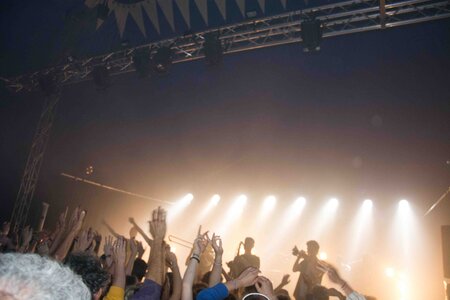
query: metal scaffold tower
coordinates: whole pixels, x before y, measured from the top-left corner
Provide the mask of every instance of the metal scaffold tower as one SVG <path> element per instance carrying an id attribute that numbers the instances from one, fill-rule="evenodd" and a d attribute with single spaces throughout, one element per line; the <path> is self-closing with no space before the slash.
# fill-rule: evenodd
<path id="1" fill-rule="evenodd" d="M 243 22 L 195 33 L 162 40 L 141 46 L 108 53 L 98 56 L 75 60 L 66 63 L 29 74 L 22 75 L 12 78 L 2 78 L 7 87 L 17 92 L 34 90 L 38 87 L 40 78 L 48 74 L 52 74 L 58 79 L 59 85 L 64 86 L 92 79 L 94 69 L 98 66 L 107 67 L 109 75 L 115 75 L 135 71 L 133 56 L 137 51 L 146 50 L 152 57 L 161 47 L 171 47 L 173 63 L 181 63 L 203 58 L 205 36 L 210 33 L 218 33 L 218 37 L 223 48 L 223 54 L 228 54 L 286 44 L 302 42 L 301 27 L 303 21 L 313 19 L 321 22 L 323 38 L 375 30 L 390 28 L 446 18 L 450 17 L 450 0 L 415 0 L 397 1 L 375 0 L 351 0 L 342 2 L 295 11 L 258 19 L 250 19 Z M 60 96 L 59 90 L 55 95 L 49 96 L 45 105 L 32 146 L 20 187 L 14 209 L 13 219 L 19 226 L 26 220 L 28 211 L 34 192 L 53 119 L 54 111 Z"/>
<path id="2" fill-rule="evenodd" d="M 51 94 L 46 96 L 43 108 L 33 140 L 31 148 L 20 185 L 19 191 L 17 195 L 11 219 L 14 231 L 23 227 L 27 220 L 29 211 L 38 180 L 46 148 L 52 128 L 57 105 L 60 99 L 61 93 L 60 89 L 58 89 Z"/>

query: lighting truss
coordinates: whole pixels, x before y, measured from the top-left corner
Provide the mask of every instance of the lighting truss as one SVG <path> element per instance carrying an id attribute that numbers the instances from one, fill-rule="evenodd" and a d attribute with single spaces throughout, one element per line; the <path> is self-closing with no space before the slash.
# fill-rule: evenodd
<path id="1" fill-rule="evenodd" d="M 32 73 L 8 79 L 3 79 L 7 86 L 15 91 L 32 90 L 37 87 L 39 77 L 45 74 L 52 73 L 58 77 L 62 85 L 72 84 L 91 79 L 93 68 L 98 65 L 107 65 L 111 75 L 115 75 L 135 71 L 132 58 L 135 50 L 147 47 L 153 56 L 160 47 L 169 46 L 173 49 L 173 63 L 180 63 L 199 59 L 205 57 L 202 51 L 205 34 L 218 30 L 223 47 L 224 54 L 228 54 L 279 45 L 301 42 L 300 25 L 303 20 L 314 17 L 322 22 L 324 38 L 366 31 L 388 28 L 446 18 L 450 17 L 450 0 L 432 0 L 386 1 L 384 0 L 351 0 L 302 10 L 294 11 L 265 18 L 248 20 L 247 21 L 197 33 L 163 40 L 137 47 L 79 60 Z"/>
<path id="2" fill-rule="evenodd" d="M 228 54 L 285 44 L 301 42 L 301 20 L 316 18 L 322 22 L 324 38 L 366 31 L 388 28 L 446 18 L 450 17 L 450 0 L 416 0 L 385 2 L 385 0 L 352 0 L 343 2 L 296 11 L 259 19 L 255 19 L 193 34 L 167 39 L 125 50 L 113 52 L 98 56 L 72 61 L 66 64 L 55 66 L 29 74 L 25 74 L 12 78 L 0 78 L 8 88 L 15 92 L 36 90 L 39 86 L 39 80 L 49 74 L 56 79 L 59 84 L 56 93 L 47 96 L 32 145 L 13 210 L 12 223 L 15 229 L 22 228 L 27 220 L 28 213 L 38 180 L 40 170 L 53 123 L 56 107 L 61 95 L 60 87 L 92 79 L 92 72 L 96 66 L 106 66 L 110 75 L 116 75 L 134 71 L 133 56 L 135 51 L 148 49 L 151 55 L 155 54 L 159 48 L 170 46 L 173 54 L 173 63 L 180 63 L 200 59 L 204 57 L 203 49 L 204 35 L 211 32 L 218 32 L 223 48 L 223 53 Z"/>
<path id="3" fill-rule="evenodd" d="M 42 112 L 39 121 L 37 129 L 34 136 L 31 148 L 25 168 L 20 187 L 16 199 L 12 214 L 11 221 L 13 228 L 13 232 L 23 228 L 27 220 L 30 206 L 36 188 L 43 159 L 53 124 L 56 108 L 60 98 L 61 92 L 59 88 L 53 94 L 46 96 Z"/>

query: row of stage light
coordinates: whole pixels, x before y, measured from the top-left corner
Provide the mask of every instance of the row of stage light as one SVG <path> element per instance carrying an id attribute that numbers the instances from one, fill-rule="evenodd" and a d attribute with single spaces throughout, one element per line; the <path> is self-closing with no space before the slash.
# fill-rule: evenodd
<path id="1" fill-rule="evenodd" d="M 262 211 L 269 211 L 273 210 L 276 206 L 277 202 L 277 198 L 272 195 L 268 195 L 264 200 L 262 204 Z M 175 203 L 175 206 L 183 208 L 187 207 L 194 199 L 194 194 L 189 193 Z M 235 200 L 234 205 L 238 208 L 242 208 L 246 205 L 248 201 L 248 197 L 243 194 L 238 196 Z M 298 197 L 292 204 L 292 208 L 297 208 L 299 209 L 305 206 L 307 201 L 305 197 Z M 221 201 L 221 197 L 219 194 L 215 194 L 209 199 L 208 207 L 213 207 L 218 205 Z M 402 211 L 406 211 L 410 209 L 409 201 L 405 199 L 401 199 L 398 203 L 398 208 Z M 339 205 L 339 199 L 335 198 L 330 198 L 326 205 L 331 209 L 337 208 Z M 371 210 L 373 206 L 373 201 L 370 199 L 365 199 L 362 203 L 362 208 L 365 210 Z"/>
<path id="2" fill-rule="evenodd" d="M 394 241 L 398 242 L 398 248 L 400 255 L 399 262 L 406 259 L 407 264 L 411 258 L 411 251 L 413 247 L 413 242 L 417 243 L 412 211 L 409 202 L 405 199 L 398 200 L 397 212 L 393 229 L 394 236 Z M 350 229 L 349 236 L 351 240 L 348 245 L 355 253 L 350 250 L 350 255 L 355 255 L 359 244 L 363 243 L 367 238 L 370 231 L 374 202 L 370 199 L 365 199 L 362 202 L 358 211 L 353 221 L 349 220 Z M 298 197 L 289 204 L 283 217 L 277 222 L 278 226 L 277 231 L 272 232 L 272 244 L 275 245 L 282 240 L 290 229 L 292 224 L 301 214 L 308 201 L 305 197 Z M 224 215 L 216 226 L 222 236 L 227 234 L 228 228 L 240 217 L 249 201 L 248 197 L 242 194 L 238 196 L 228 205 L 228 209 L 221 211 Z M 308 232 L 313 236 L 320 236 L 327 226 L 331 225 L 331 221 L 339 206 L 339 199 L 330 197 L 318 212 L 318 221 L 313 227 L 315 232 Z M 395 293 L 399 294 L 401 299 L 407 299 L 407 272 L 401 271 L 402 267 L 398 271 L 387 263 L 383 270 L 384 275 L 391 279 L 398 289 Z M 264 221 L 277 206 L 277 199 L 274 195 L 269 195 L 262 201 L 258 217 L 254 225 L 245 228 L 249 231 L 256 228 L 260 228 Z M 198 216 L 192 216 L 193 220 L 197 217 L 195 224 L 201 224 L 201 220 L 216 207 L 221 203 L 221 195 L 215 194 L 209 200 L 203 209 L 199 211 Z M 174 204 L 169 210 L 169 223 L 172 215 L 172 217 L 179 214 L 191 204 L 194 199 L 194 195 L 189 193 Z M 325 250 L 319 253 L 319 259 L 327 260 L 328 256 Z M 265 249 L 270 253 L 273 249 Z M 399 265 L 404 265 L 404 262 L 400 262 Z M 347 270 L 350 271 L 350 265 Z"/>

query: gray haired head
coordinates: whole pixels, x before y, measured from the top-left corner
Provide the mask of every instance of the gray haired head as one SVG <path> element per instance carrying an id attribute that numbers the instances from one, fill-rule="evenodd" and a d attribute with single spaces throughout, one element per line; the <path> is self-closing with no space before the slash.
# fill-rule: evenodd
<path id="1" fill-rule="evenodd" d="M 49 258 L 43 257 L 36 254 L 27 254 L 10 253 L 6 254 L 0 254 L 0 296 L 7 299 L 22 300 L 50 300 L 54 299 L 77 300 L 91 300 L 91 295 L 81 278 L 68 268 Z"/>

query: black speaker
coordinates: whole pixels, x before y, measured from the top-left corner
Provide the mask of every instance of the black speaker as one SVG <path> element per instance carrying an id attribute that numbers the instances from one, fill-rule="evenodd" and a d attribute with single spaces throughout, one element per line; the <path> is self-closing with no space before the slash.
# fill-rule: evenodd
<path id="1" fill-rule="evenodd" d="M 444 225 L 446 226 L 441 226 L 442 240 L 443 263 L 444 271 L 444 277 L 446 278 L 450 278 L 450 225 Z"/>

